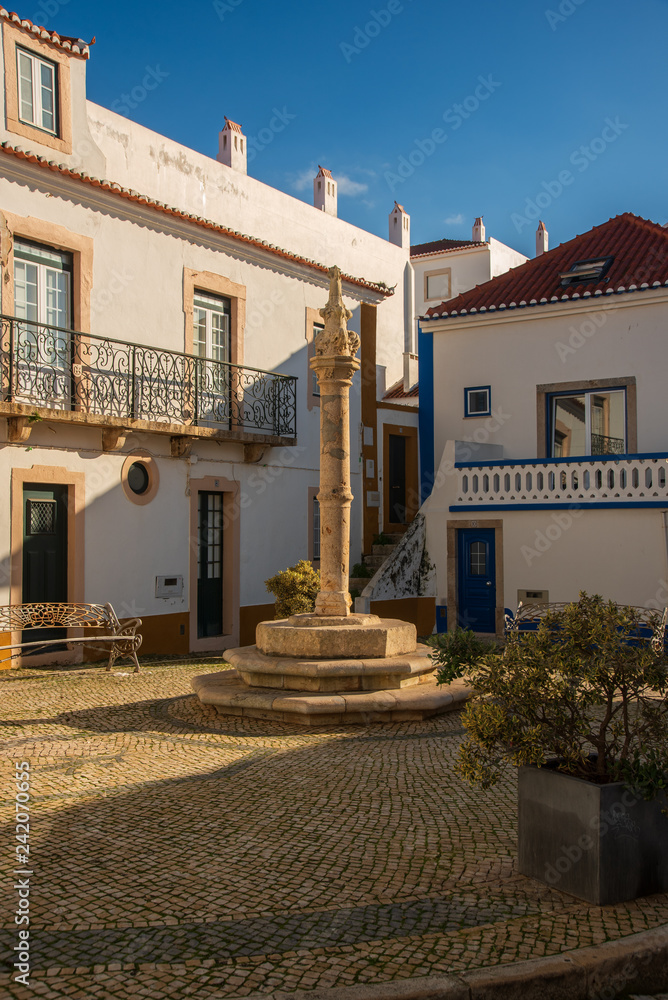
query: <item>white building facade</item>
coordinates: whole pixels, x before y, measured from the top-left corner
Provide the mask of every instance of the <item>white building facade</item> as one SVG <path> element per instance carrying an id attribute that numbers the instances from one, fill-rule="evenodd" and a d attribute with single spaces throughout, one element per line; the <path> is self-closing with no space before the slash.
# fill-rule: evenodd
<path id="1" fill-rule="evenodd" d="M 433 339 L 433 487 L 422 509 L 426 522 L 426 546 L 436 571 L 434 587 L 439 629 L 460 624 L 482 632 L 501 633 L 505 609 L 514 610 L 519 602 L 572 601 L 582 589 L 622 603 L 661 608 L 668 604 L 668 452 L 664 376 L 668 359 L 665 332 L 668 304 L 668 233 L 661 226 L 626 213 L 467 293 L 431 308 L 421 322 L 423 336 Z"/>
<path id="2" fill-rule="evenodd" d="M 86 100 L 85 75 L 89 51 L 83 42 L 46 31 L 3 11 L 1 15 L 3 78 L 0 138 L 0 234 L 3 318 L 0 363 L 0 604 L 48 600 L 111 602 L 121 617 L 140 616 L 146 653 L 206 652 L 253 641 L 255 623 L 274 614 L 263 581 L 300 558 L 317 558 L 319 395 L 308 364 L 327 295 L 329 266 L 340 265 L 351 327 L 362 337 L 362 366 L 351 391 L 352 553 L 355 559 L 382 527 L 382 428 L 379 440 L 379 365 L 388 386 L 403 376 L 408 321 L 404 295 L 410 252 L 406 241 L 382 240 L 336 217 L 336 184 L 324 167 L 315 179 L 315 205 L 305 204 L 246 175 L 245 133 L 228 118 L 220 133 L 218 160 L 201 155 Z"/>

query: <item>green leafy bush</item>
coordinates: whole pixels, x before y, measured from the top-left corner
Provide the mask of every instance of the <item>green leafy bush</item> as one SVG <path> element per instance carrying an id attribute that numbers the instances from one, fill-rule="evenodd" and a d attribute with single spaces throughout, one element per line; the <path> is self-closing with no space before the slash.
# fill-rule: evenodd
<path id="1" fill-rule="evenodd" d="M 374 535 L 373 540 L 373 545 L 388 545 L 393 544 L 393 539 L 383 532 L 379 534 Z"/>
<path id="2" fill-rule="evenodd" d="M 484 656 L 497 649 L 497 642 L 478 638 L 471 629 L 463 629 L 457 626 L 454 630 L 429 636 L 424 642 L 436 651 L 429 656 L 439 668 L 436 675 L 438 684 L 447 684 L 462 676 Z"/>
<path id="3" fill-rule="evenodd" d="M 372 575 L 367 565 L 363 563 L 355 563 L 352 568 L 350 574 L 352 577 L 363 578 L 370 578 Z"/>
<path id="4" fill-rule="evenodd" d="M 476 693 L 462 717 L 467 736 L 461 748 L 457 769 L 470 782 L 486 788 L 498 782 L 504 763 L 543 765 L 556 758 L 559 770 L 599 784 L 622 780 L 649 798 L 668 785 L 668 666 L 664 650 L 655 653 L 648 641 L 638 639 L 642 621 L 637 610 L 582 593 L 578 601 L 545 616 L 536 632 L 520 633 L 506 644 L 503 654 L 487 655 L 465 672 Z"/>
<path id="5" fill-rule="evenodd" d="M 275 619 L 283 619 L 295 614 L 313 612 L 317 595 L 320 589 L 320 572 L 314 568 L 310 561 L 301 560 L 294 566 L 286 569 L 265 581 L 266 590 L 275 596 Z"/>

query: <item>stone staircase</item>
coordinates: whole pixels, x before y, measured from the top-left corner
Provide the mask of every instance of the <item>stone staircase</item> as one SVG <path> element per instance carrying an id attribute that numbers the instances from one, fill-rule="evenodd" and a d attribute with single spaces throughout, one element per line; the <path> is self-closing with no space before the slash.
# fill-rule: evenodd
<path id="1" fill-rule="evenodd" d="M 378 570 L 395 550 L 403 538 L 403 533 L 396 533 L 384 532 L 383 537 L 391 540 L 386 544 L 373 544 L 371 553 L 363 556 L 363 564 L 368 568 L 370 575 L 367 577 L 355 577 L 351 576 L 349 586 L 351 591 L 356 590 L 361 594 L 364 589 Z"/>

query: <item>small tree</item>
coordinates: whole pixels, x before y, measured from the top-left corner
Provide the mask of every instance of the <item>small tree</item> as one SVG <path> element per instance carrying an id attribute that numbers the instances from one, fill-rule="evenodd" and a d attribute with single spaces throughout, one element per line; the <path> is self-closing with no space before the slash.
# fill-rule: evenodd
<path id="1" fill-rule="evenodd" d="M 664 650 L 654 651 L 646 638 L 641 638 L 643 626 L 638 610 L 582 593 L 578 602 L 546 615 L 536 633 L 525 633 L 508 642 L 502 655 L 486 655 L 466 672 L 476 694 L 466 709 L 462 720 L 468 735 L 461 747 L 457 770 L 468 780 L 485 788 L 497 783 L 503 763 L 543 765 L 556 757 L 560 771 L 601 783 L 624 780 L 649 798 L 668 785 L 668 669 Z"/>
<path id="2" fill-rule="evenodd" d="M 456 626 L 453 630 L 432 635 L 425 639 L 425 643 L 436 651 L 430 654 L 430 658 L 439 667 L 436 677 L 438 685 L 451 683 L 455 679 L 463 677 L 481 658 L 497 649 L 499 645 L 494 641 L 479 638 L 471 629 L 466 629 Z"/>
<path id="3" fill-rule="evenodd" d="M 266 590 L 275 596 L 275 619 L 283 619 L 295 614 L 313 612 L 315 605 L 315 601 L 320 588 L 320 573 L 309 561 L 301 560 L 294 566 L 286 569 L 265 581 Z"/>

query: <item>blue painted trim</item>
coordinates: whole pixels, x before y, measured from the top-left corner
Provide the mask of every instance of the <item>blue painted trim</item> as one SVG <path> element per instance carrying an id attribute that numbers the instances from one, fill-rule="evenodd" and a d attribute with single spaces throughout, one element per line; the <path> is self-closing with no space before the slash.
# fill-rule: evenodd
<path id="1" fill-rule="evenodd" d="M 482 510 L 540 510 L 567 509 L 583 511 L 589 509 L 624 509 L 655 508 L 668 510 L 668 497 L 665 501 L 611 502 L 589 502 L 551 503 L 499 504 L 453 505 L 449 506 L 449 511 L 461 511 L 465 510 L 474 514 Z"/>
<path id="2" fill-rule="evenodd" d="M 421 504 L 431 495 L 435 477 L 435 462 L 434 453 L 435 445 L 434 422 L 434 385 L 433 362 L 433 335 L 422 331 L 418 323 L 418 363 L 420 394 L 420 403 L 418 412 L 420 475 L 420 488 Z"/>
<path id="3" fill-rule="evenodd" d="M 482 461 L 477 463 L 463 462 L 455 462 L 455 468 L 464 468 L 477 469 L 490 466 L 496 466 L 515 467 L 520 465 L 547 466 L 557 464 L 568 464 L 583 463 L 595 461 L 602 461 L 618 463 L 622 461 L 640 459 L 664 459 L 668 462 L 668 452 L 661 452 L 657 453 L 634 453 L 612 456 L 591 455 L 566 458 L 558 458 L 499 460 Z"/>
<path id="4" fill-rule="evenodd" d="M 480 385 L 482 386 L 464 387 L 465 418 L 482 417 L 491 415 L 491 385 Z M 483 411 L 477 411 L 474 413 L 469 413 L 469 393 L 477 391 L 487 391 L 488 407 Z"/>

